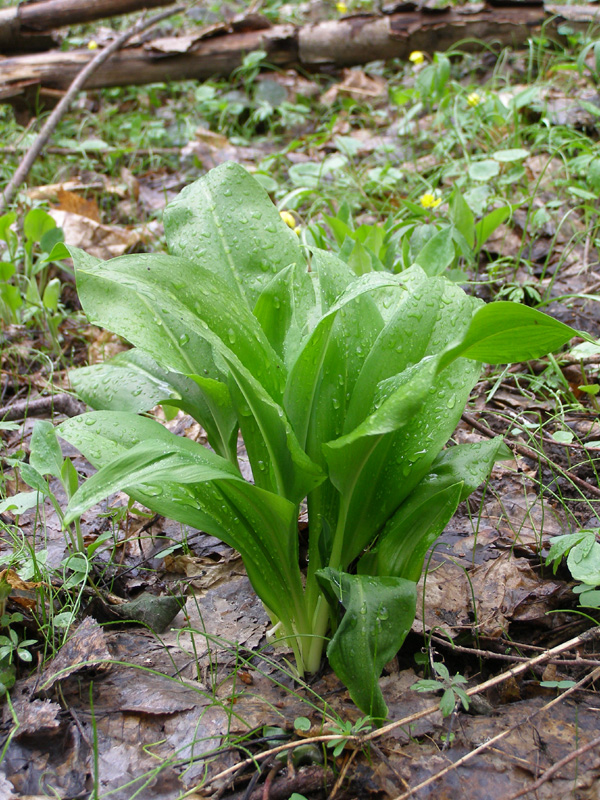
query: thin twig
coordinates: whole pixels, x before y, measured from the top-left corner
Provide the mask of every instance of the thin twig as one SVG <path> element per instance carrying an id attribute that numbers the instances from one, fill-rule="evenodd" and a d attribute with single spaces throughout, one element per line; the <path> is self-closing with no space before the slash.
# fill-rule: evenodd
<path id="1" fill-rule="evenodd" d="M 516 800 L 540 788 L 542 784 L 546 782 L 557 772 L 569 763 L 587 752 L 597 747 L 600 747 L 600 735 L 587 744 L 578 748 L 568 755 L 556 763 L 540 776 L 535 782 L 509 797 L 507 800 Z"/>
<path id="2" fill-rule="evenodd" d="M 350 765 L 359 751 L 359 748 L 355 748 L 348 756 L 332 789 L 327 799 L 328 800 L 334 800 L 335 797 L 344 780 Z"/>
<path id="3" fill-rule="evenodd" d="M 539 453 L 528 447 L 519 443 L 505 440 L 510 449 L 517 452 L 521 455 L 536 461 L 542 461 L 548 466 L 556 470 L 571 481 L 581 489 L 595 497 L 600 498 L 600 488 L 594 486 L 568 470 L 564 469 L 552 461 L 544 454 L 540 452 Z M 467 413 L 463 413 L 462 418 L 465 422 L 478 431 L 491 438 L 500 435 L 484 425 L 471 415 Z"/>
<path id="4" fill-rule="evenodd" d="M 600 676 L 600 668 L 598 668 L 578 682 L 575 686 L 571 687 L 562 694 L 516 723 L 483 743 L 475 749 L 422 782 L 393 799 L 396 800 L 407 800 L 419 791 L 437 781 L 445 775 L 463 765 L 480 753 L 496 744 L 512 732 L 554 706 L 565 699 L 568 695 L 578 690 L 586 683 Z M 518 794 L 508 800 L 513 800 L 522 795 Z M 526 791 L 532 791 L 535 785 Z"/>
<path id="5" fill-rule="evenodd" d="M 495 651 L 486 650 L 458 645 L 451 641 L 432 635 L 430 640 L 439 646 L 448 648 L 453 651 L 468 654 L 480 658 L 500 660 L 516 663 L 529 661 L 528 657 L 511 654 L 500 653 Z M 551 659 L 546 663 L 562 666 L 582 666 L 600 667 L 600 661 L 575 657 L 576 658 L 555 659 Z M 540 651 L 545 652 L 545 648 L 536 648 Z"/>
<path id="6" fill-rule="evenodd" d="M 600 626 L 588 630 L 564 643 L 556 646 L 527 661 L 517 665 L 502 673 L 466 691 L 467 696 L 472 696 L 482 693 L 495 686 L 530 669 L 540 663 L 546 662 L 562 652 L 576 648 L 588 641 L 600 635 Z M 401 720 L 391 723 L 363 736 L 361 741 L 366 742 L 373 738 L 376 738 L 397 728 L 411 723 L 439 710 L 439 705 L 434 705 L 413 714 Z"/>
<path id="7" fill-rule="evenodd" d="M 131 38 L 142 31 L 175 14 L 186 10 L 185 6 L 177 6 L 174 8 L 160 13 L 147 19 L 142 18 L 132 27 L 118 37 L 105 48 L 98 53 L 78 74 L 69 87 L 66 93 L 54 109 L 44 124 L 37 138 L 27 153 L 4 190 L 3 195 L 0 199 L 0 214 L 4 211 L 14 197 L 19 187 L 25 180 L 35 161 L 48 141 L 61 119 L 68 110 L 76 95 L 84 86 L 90 76 Z"/>
<path id="8" fill-rule="evenodd" d="M 77 416 L 85 411 L 86 405 L 70 395 L 65 393 L 60 393 L 54 395 L 32 399 L 28 398 L 22 399 L 6 406 L 0 407 L 0 421 L 14 421 L 24 419 L 28 417 L 45 417 L 50 416 L 54 413 L 62 413 L 69 417 Z"/>
<path id="9" fill-rule="evenodd" d="M 142 156 L 162 155 L 177 154 L 181 153 L 181 147 L 168 147 L 138 148 L 133 145 L 125 145 L 121 146 L 111 146 L 104 148 L 100 151 L 87 150 L 83 147 L 78 148 L 68 147 L 51 146 L 46 149 L 47 154 L 60 155 L 68 156 L 72 155 L 81 157 L 83 155 L 89 158 L 93 158 L 97 160 L 102 160 L 106 155 L 115 153 L 120 154 L 132 154 Z M 29 148 L 24 145 L 7 145 L 5 146 L 0 146 L 0 154 L 11 155 L 18 155 L 23 152 L 26 152 Z"/>

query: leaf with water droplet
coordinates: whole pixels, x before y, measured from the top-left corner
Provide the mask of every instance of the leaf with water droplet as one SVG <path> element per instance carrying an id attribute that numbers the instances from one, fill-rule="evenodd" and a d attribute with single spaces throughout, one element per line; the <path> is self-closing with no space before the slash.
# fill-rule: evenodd
<path id="1" fill-rule="evenodd" d="M 364 575 L 351 575 L 329 568 L 317 571 L 317 579 L 328 601 L 336 613 L 340 601 L 346 611 L 327 649 L 327 656 L 332 667 L 348 688 L 353 701 L 365 712 L 380 720 L 386 718 L 387 710 L 378 682 L 383 666 L 397 654 L 413 622 L 416 610 L 416 584 L 411 581 L 390 577 L 376 578 Z"/>

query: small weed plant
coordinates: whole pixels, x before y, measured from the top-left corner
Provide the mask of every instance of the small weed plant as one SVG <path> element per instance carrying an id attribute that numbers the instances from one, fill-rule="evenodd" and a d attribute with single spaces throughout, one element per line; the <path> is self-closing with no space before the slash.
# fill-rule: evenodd
<path id="1" fill-rule="evenodd" d="M 412 685 L 411 689 L 423 693 L 443 691 L 439 705 L 441 713 L 445 717 L 450 716 L 453 712 L 459 700 L 465 710 L 468 710 L 470 702 L 469 697 L 463 687 L 467 682 L 466 678 L 458 673 L 451 677 L 447 666 L 441 662 L 434 662 L 432 666 L 436 675 L 436 679 L 429 679 L 425 678 L 421 679 Z"/>
<path id="2" fill-rule="evenodd" d="M 388 713 L 377 678 L 402 644 L 415 617 L 416 589 L 427 551 L 465 498 L 488 476 L 495 461 L 510 456 L 501 439 L 445 448 L 485 362 L 504 363 L 536 358 L 564 344 L 574 334 L 570 328 L 526 306 L 504 301 L 485 305 L 445 278 L 417 264 L 396 274 L 362 265 L 359 276 L 343 259 L 319 249 L 304 250 L 258 183 L 241 167 L 232 163 L 220 166 L 184 190 L 166 209 L 164 223 L 170 254 L 133 254 L 104 262 L 73 248 L 79 297 L 90 320 L 125 338 L 135 347 L 113 361 L 71 373 L 79 395 L 96 410 L 63 423 L 58 431 L 99 469 L 73 493 L 64 524 L 118 489 L 154 511 L 214 535 L 241 552 L 249 578 L 273 622 L 272 634 L 293 648 L 299 676 L 319 669 L 325 644 L 329 661 L 359 707 L 377 720 Z M 211 449 L 176 435 L 144 414 L 158 403 L 190 413 L 205 429 Z M 306 502 L 309 516 L 308 564 L 304 574 L 299 563 L 298 514 Z M 254 482 L 243 479 L 237 460 L 238 432 L 244 438 Z"/>
<path id="3" fill-rule="evenodd" d="M 32 208 L 23 218 L 22 235 L 16 234 L 14 227 L 17 217 L 13 211 L 0 216 L 0 324 L 42 325 L 49 333 L 55 353 L 60 353 L 59 326 L 66 316 L 60 301 L 62 286 L 60 278 L 49 275 L 51 263 L 47 256 L 54 246 L 63 239 L 63 233 L 49 214 L 41 208 Z"/>

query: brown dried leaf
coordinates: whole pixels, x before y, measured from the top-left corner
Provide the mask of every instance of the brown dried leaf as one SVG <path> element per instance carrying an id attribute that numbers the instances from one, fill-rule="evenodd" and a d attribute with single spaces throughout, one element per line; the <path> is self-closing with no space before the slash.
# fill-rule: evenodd
<path id="1" fill-rule="evenodd" d="M 481 634 L 493 637 L 498 637 L 505 633 L 510 622 L 542 622 L 553 606 L 556 599 L 563 591 L 564 587 L 561 583 L 546 579 L 541 579 L 533 570 L 526 558 L 512 558 L 510 553 L 503 553 L 500 557 L 479 566 L 470 575 L 477 611 L 477 630 Z"/>
<path id="2" fill-rule="evenodd" d="M 11 586 L 10 599 L 22 607 L 29 609 L 35 608 L 37 602 L 35 594 L 35 589 L 43 585 L 38 582 L 33 582 L 23 581 L 13 569 L 4 569 L 0 574 L 0 585 L 4 580 Z"/>
<path id="3" fill-rule="evenodd" d="M 57 681 L 64 679 L 75 672 L 99 665 L 105 665 L 112 657 L 105 640 L 104 629 L 91 617 L 86 617 L 60 650 L 58 654 L 45 669 L 37 684 L 40 690 L 48 691 Z"/>
<path id="4" fill-rule="evenodd" d="M 59 204 L 59 209 L 66 212 L 80 215 L 99 223 L 100 221 L 100 214 L 98 206 L 95 200 L 88 200 L 73 192 L 59 189 L 56 194 Z"/>
<path id="5" fill-rule="evenodd" d="M 350 69 L 344 69 L 342 73 L 343 77 L 342 81 L 329 89 L 321 96 L 320 101 L 325 105 L 332 105 L 341 93 L 358 100 L 384 100 L 387 96 L 387 81 L 379 76 L 368 76 L 362 70 Z"/>
<path id="6" fill-rule="evenodd" d="M 106 259 L 122 255 L 131 250 L 143 241 L 143 235 L 137 231 L 115 226 L 103 225 L 80 214 L 68 212 L 58 209 L 52 209 L 49 214 L 55 219 L 57 225 L 64 230 L 65 242 L 70 245 L 80 247 L 97 258 Z"/>
<path id="7" fill-rule="evenodd" d="M 61 710 L 60 704 L 47 700 L 35 699 L 31 700 L 24 696 L 20 696 L 15 699 L 13 705 L 14 712 L 19 722 L 19 727 L 17 731 L 17 737 L 39 733 L 43 731 L 49 732 L 55 730 L 59 727 L 60 721 L 56 718 Z"/>

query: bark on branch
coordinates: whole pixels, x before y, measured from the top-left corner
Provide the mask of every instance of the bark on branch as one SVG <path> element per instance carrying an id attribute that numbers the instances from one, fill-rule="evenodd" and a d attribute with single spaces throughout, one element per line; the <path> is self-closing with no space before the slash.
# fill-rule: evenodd
<path id="1" fill-rule="evenodd" d="M 41 1 L 0 10 L 0 53 L 14 52 L 20 50 L 36 50 L 41 48 L 40 42 L 53 42 L 53 38 L 47 35 L 49 31 L 65 26 L 88 23 L 97 20 L 134 12 L 144 9 L 175 4 L 175 0 L 83 0 L 39 0 Z"/>
<path id="2" fill-rule="evenodd" d="M 259 49 L 266 50 L 268 62 L 283 68 L 298 67 L 311 70 L 357 65 L 380 59 L 407 58 L 412 50 L 444 50 L 462 40 L 468 40 L 463 49 L 477 49 L 477 40 L 502 46 L 517 46 L 524 43 L 546 22 L 548 30 L 555 26 L 553 20 L 571 20 L 570 24 L 600 22 L 600 11 L 597 6 L 576 7 L 539 5 L 469 6 L 434 11 L 414 8 L 407 4 L 408 9 L 388 15 L 360 15 L 304 26 L 282 25 L 204 37 L 201 31 L 193 36 L 164 39 L 125 49 L 98 70 L 84 85 L 87 89 L 189 79 L 205 80 L 213 77 L 226 76 L 239 66 L 248 52 Z M 44 89 L 65 90 L 92 56 L 86 49 L 69 52 L 54 52 L 41 55 L 36 54 L 0 60 L 0 98 L 18 94 L 23 87 L 34 84 Z"/>

